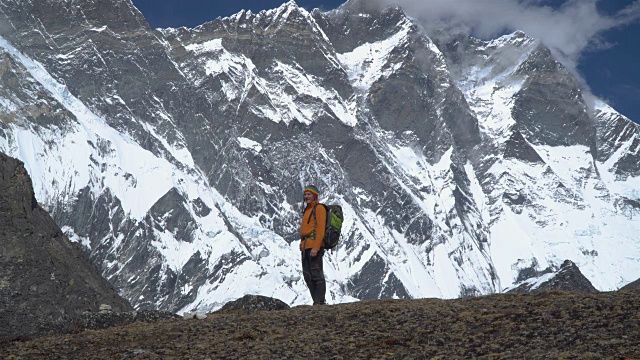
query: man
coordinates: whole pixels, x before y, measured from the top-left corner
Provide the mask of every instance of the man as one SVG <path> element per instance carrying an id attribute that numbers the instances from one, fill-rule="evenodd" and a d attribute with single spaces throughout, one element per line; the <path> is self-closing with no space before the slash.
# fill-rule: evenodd
<path id="1" fill-rule="evenodd" d="M 310 292 L 314 305 L 325 305 L 325 300 L 326 286 L 323 271 L 323 262 L 322 258 L 324 253 L 323 245 L 323 241 L 325 233 L 327 213 L 325 207 L 319 204 L 318 199 L 319 192 L 316 186 L 312 185 L 308 185 L 304 190 L 303 196 L 305 204 L 300 231 L 301 242 L 300 247 L 302 258 L 303 275 Z"/>

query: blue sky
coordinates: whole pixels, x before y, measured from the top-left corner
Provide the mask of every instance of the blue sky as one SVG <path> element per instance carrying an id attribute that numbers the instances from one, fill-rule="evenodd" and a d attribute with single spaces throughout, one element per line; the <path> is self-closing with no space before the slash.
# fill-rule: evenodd
<path id="1" fill-rule="evenodd" d="M 541 38 L 549 45 L 566 53 L 563 63 L 579 73 L 596 96 L 604 99 L 617 110 L 640 124 L 640 45 L 640 0 L 412 0 L 368 0 L 383 3 L 396 2 L 401 4 L 411 16 L 431 21 L 430 15 L 456 19 L 475 36 L 489 38 L 521 26 L 531 36 Z M 255 12 L 276 7 L 287 0 L 238 0 L 230 2 L 211 0 L 132 0 L 143 14 L 152 28 L 163 27 L 193 27 L 221 16 L 229 16 L 243 9 L 250 9 Z M 298 5 L 310 10 L 316 7 L 325 10 L 336 9 L 344 0 L 297 0 Z"/>

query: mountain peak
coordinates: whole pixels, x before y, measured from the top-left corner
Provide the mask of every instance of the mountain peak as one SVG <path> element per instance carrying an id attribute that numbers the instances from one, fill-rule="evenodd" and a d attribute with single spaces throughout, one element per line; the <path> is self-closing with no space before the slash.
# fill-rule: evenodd
<path id="1" fill-rule="evenodd" d="M 540 41 L 528 35 L 523 31 L 519 30 L 515 31 L 515 32 L 501 36 L 493 40 L 488 41 L 487 47 L 497 47 L 502 46 L 507 44 L 511 44 L 516 46 L 520 46 Z"/>
<path id="2" fill-rule="evenodd" d="M 222 20 L 230 20 L 236 22 L 244 22 L 248 20 L 255 22 L 271 18 L 273 20 L 281 19 L 279 21 L 286 21 L 291 14 L 299 14 L 303 17 L 310 18 L 310 14 L 303 8 L 298 5 L 295 0 L 291 0 L 282 4 L 277 8 L 262 10 L 256 14 L 249 10 L 242 10 L 228 17 L 220 18 Z"/>
<path id="3" fill-rule="evenodd" d="M 299 13 L 307 18 L 310 14 L 303 8 L 298 5 L 295 0 L 291 0 L 285 3 L 284 3 L 277 8 L 270 10 L 261 11 L 260 13 L 266 12 L 270 14 L 276 13 L 278 17 L 286 18 L 292 13 Z"/>

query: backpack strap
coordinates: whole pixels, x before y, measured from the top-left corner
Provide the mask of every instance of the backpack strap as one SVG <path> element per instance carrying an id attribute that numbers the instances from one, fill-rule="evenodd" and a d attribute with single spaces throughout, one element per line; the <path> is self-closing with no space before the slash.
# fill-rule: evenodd
<path id="1" fill-rule="evenodd" d="M 313 234 L 317 233 L 316 232 L 317 226 L 316 209 L 319 204 L 315 204 L 312 210 L 313 220 L 314 218 L 314 223 Z M 309 216 L 307 223 L 308 225 L 311 219 L 311 216 Z"/>
<path id="2" fill-rule="evenodd" d="M 314 218 L 314 222 L 316 222 L 316 207 L 320 204 L 316 204 L 316 206 L 315 204 L 312 210 L 312 214 Z M 311 219 L 311 215 L 308 219 L 307 224 L 309 224 Z M 314 227 L 315 229 L 315 226 Z"/>

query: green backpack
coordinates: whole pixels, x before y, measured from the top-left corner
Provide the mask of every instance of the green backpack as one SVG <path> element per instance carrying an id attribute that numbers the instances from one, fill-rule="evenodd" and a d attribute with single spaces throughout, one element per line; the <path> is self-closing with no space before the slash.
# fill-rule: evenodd
<path id="1" fill-rule="evenodd" d="M 333 205 L 317 204 L 323 206 L 324 206 L 327 214 L 327 219 L 323 244 L 325 249 L 332 249 L 336 247 L 339 241 L 340 236 L 343 222 L 344 221 L 342 209 L 340 205 Z M 316 217 L 316 208 L 315 205 L 312 211 L 315 223 Z"/>

